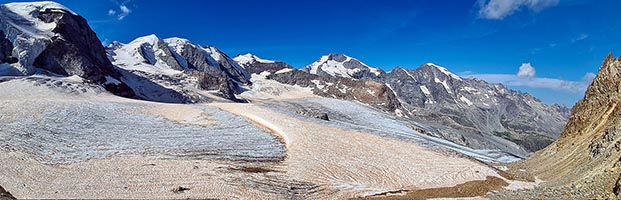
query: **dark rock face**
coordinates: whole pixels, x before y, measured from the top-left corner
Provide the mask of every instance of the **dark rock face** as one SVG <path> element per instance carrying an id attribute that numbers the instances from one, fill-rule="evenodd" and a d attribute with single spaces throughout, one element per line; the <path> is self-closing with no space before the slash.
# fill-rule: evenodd
<path id="1" fill-rule="evenodd" d="M 250 78 L 250 74 L 244 69 L 235 61 L 227 55 L 216 48 L 211 46 L 202 48 L 209 50 L 208 52 L 215 58 L 218 63 L 219 68 L 226 73 L 227 76 L 230 77 L 237 82 L 247 85 L 251 85 Z"/>
<path id="2" fill-rule="evenodd" d="M 155 45 L 157 45 L 158 53 L 159 54 L 158 57 L 161 58 L 163 62 L 167 64 L 171 69 L 178 70 L 184 70 L 184 69 L 175 58 L 174 54 L 169 48 L 166 43 L 160 40 L 158 40 Z M 148 64 L 155 65 L 157 61 L 156 58 L 155 52 L 153 50 L 152 44 L 146 43 L 145 43 L 140 46 L 140 50 L 139 52 L 147 62 Z"/>
<path id="3" fill-rule="evenodd" d="M 246 102 L 245 100 L 239 99 L 234 95 L 239 89 L 236 83 L 229 79 L 225 77 L 219 76 L 215 76 L 208 73 L 195 71 L 196 72 L 191 72 L 192 76 L 198 77 L 200 88 L 206 90 L 219 90 L 223 97 L 230 100 L 237 102 Z"/>
<path id="4" fill-rule="evenodd" d="M 219 66 L 211 66 L 210 61 L 215 63 L 212 58 L 208 57 L 210 56 L 204 52 L 204 50 L 196 45 L 189 43 L 184 43 L 180 51 L 177 52 L 180 56 L 186 60 L 189 69 L 193 69 L 217 76 L 222 76 L 223 78 L 226 74 L 221 70 Z"/>
<path id="5" fill-rule="evenodd" d="M 51 72 L 63 75 L 77 75 L 92 80 L 101 80 L 103 75 L 111 75 L 118 77 L 118 72 L 114 71 L 111 63 L 106 57 L 106 53 L 95 33 L 91 30 L 84 18 L 56 10 L 46 10 L 39 13 L 39 18 L 46 23 L 56 22 L 57 26 L 53 31 L 58 36 L 52 37 L 49 45 L 35 60 L 34 66 L 51 71 Z"/>
<path id="6" fill-rule="evenodd" d="M 12 57 L 13 44 L 12 44 L 10 40 L 7 39 L 5 34 L 3 30 L 2 32 L 0 29 L 0 63 L 13 63 L 17 62 L 17 58 Z"/>
<path id="7" fill-rule="evenodd" d="M 252 74 L 258 74 L 262 72 L 267 72 L 274 73 L 281 70 L 286 69 L 294 69 L 292 66 L 286 63 L 278 61 L 277 61 L 273 63 L 266 63 L 256 62 L 243 65 L 248 72 Z"/>
<path id="8" fill-rule="evenodd" d="M 12 193 L 7 192 L 5 189 L 0 186 L 0 200 L 14 200 L 17 199 L 10 194 Z"/>

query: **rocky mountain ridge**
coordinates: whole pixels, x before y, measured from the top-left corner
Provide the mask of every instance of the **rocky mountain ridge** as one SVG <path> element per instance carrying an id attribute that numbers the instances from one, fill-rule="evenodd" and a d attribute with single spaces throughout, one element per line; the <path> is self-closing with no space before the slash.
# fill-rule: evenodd
<path id="1" fill-rule="evenodd" d="M 288 64 L 281 61 L 269 60 L 263 59 L 249 53 L 245 54 L 236 56 L 234 59 L 237 63 L 246 69 L 249 73 L 254 74 L 259 74 L 263 72 L 273 73 L 280 72 L 286 72 L 295 68 Z"/>
<path id="2" fill-rule="evenodd" d="M 530 159 L 512 165 L 513 173 L 520 174 L 527 171 L 529 175 L 546 181 L 542 186 L 550 190 L 534 192 L 541 194 L 552 191 L 570 191 L 579 196 L 576 198 L 589 199 L 618 199 L 621 195 L 621 110 L 618 106 L 621 102 L 621 58 L 614 58 L 610 53 L 605 59 L 596 77 L 588 88 L 583 99 L 574 106 L 568 121 L 559 139 L 544 149 L 536 153 Z"/>
<path id="3" fill-rule="evenodd" d="M 108 57 L 116 66 L 134 74 L 140 78 L 153 81 L 167 90 L 155 91 L 147 87 L 136 87 L 142 97 L 146 99 L 155 99 L 160 98 L 168 91 L 175 91 L 176 96 L 169 95 L 169 101 L 176 102 L 202 102 L 211 100 L 202 95 L 202 90 L 217 90 L 219 95 L 229 100 L 242 101 L 234 96 L 242 91 L 242 86 L 250 85 L 250 74 L 235 61 L 219 50 L 214 47 L 198 45 L 186 39 L 176 38 L 161 39 L 155 35 L 147 35 L 136 39 L 127 44 L 113 42 L 107 47 Z"/>
<path id="4" fill-rule="evenodd" d="M 441 132 L 443 137 L 462 144 L 469 144 L 481 148 L 500 145 L 509 145 L 504 140 L 510 141 L 519 145 L 526 152 L 514 151 L 514 153 L 524 155 L 528 152 L 533 152 L 546 146 L 557 138 L 569 113 L 567 108 L 555 105 L 549 106 L 529 94 L 509 89 L 500 84 L 489 84 L 483 80 L 461 78 L 443 67 L 430 63 L 426 63 L 413 70 L 404 69 L 399 67 L 382 77 L 380 81 L 384 82 L 390 86 L 401 100 L 415 108 L 411 111 L 413 118 L 427 123 L 445 126 Z M 485 137 L 480 137 L 481 133 Z"/>

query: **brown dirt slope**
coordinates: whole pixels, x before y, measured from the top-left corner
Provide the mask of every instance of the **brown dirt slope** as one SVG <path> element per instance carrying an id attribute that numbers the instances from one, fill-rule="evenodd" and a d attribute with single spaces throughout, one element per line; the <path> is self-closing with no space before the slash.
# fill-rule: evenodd
<path id="1" fill-rule="evenodd" d="M 584 98 L 575 105 L 566 127 L 558 140 L 546 148 L 538 152 L 530 159 L 511 165 L 514 174 L 518 174 L 525 171 L 532 176 L 539 178 L 545 181 L 542 186 L 546 188 L 562 188 L 561 192 L 565 192 L 585 198 L 619 198 L 621 183 L 621 108 L 621 65 L 621 58 L 617 59 L 613 58 L 612 54 L 609 54 L 604 61 L 597 76 L 587 90 Z"/>
<path id="2" fill-rule="evenodd" d="M 396 194 L 392 195 L 388 193 L 370 197 L 367 199 L 396 200 L 421 200 L 435 198 L 456 198 L 475 197 L 482 196 L 493 190 L 499 190 L 506 186 L 510 185 L 502 179 L 497 177 L 492 176 L 488 176 L 485 180 L 481 180 L 471 181 L 464 183 L 451 187 L 433 188 L 417 190 L 407 191 L 403 191 L 404 194 Z"/>

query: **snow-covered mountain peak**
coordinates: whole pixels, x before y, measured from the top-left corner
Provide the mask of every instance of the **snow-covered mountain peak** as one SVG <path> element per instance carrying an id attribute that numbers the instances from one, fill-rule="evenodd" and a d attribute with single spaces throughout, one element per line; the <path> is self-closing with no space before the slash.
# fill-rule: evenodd
<path id="1" fill-rule="evenodd" d="M 27 2 L 11 3 L 0 5 L 0 18 L 9 22 L 12 27 L 18 30 L 13 31 L 8 27 L 2 27 L 1 30 L 8 34 L 17 34 L 14 32 L 18 32 L 38 38 L 49 38 L 55 34 L 51 31 L 57 26 L 56 21 L 53 20 L 49 21 L 45 21 L 39 18 L 40 13 L 45 12 L 57 12 L 66 13 L 74 15 L 78 15 L 66 7 L 55 2 L 46 1 L 42 2 Z M 12 38 L 15 36 L 11 36 L 8 38 Z"/>
<path id="2" fill-rule="evenodd" d="M 186 45 L 190 45 L 194 47 L 198 46 L 191 41 L 187 39 L 183 38 L 176 37 L 173 37 L 169 38 L 163 39 L 164 42 L 177 53 L 181 52 Z"/>
<path id="3" fill-rule="evenodd" d="M 52 45 L 50 44 L 70 43 L 79 46 L 96 40 L 100 43 L 84 19 L 80 16 L 63 5 L 49 1 L 44 1 L 40 2 L 25 2 L 0 4 L 0 38 L 4 39 L 8 42 L 12 44 L 10 59 L 16 59 L 17 63 L 11 62 L 11 66 L 3 70 L 2 74 L 22 75 L 36 73 L 35 60 L 43 53 L 57 53 L 60 51 L 52 52 L 43 52 Z M 59 66 L 54 61 L 42 68 L 54 71 L 52 65 Z M 73 54 L 88 54 L 104 48 L 86 52 L 70 52 Z M 78 70 L 70 72 L 64 71 L 55 71 L 63 74 L 77 72 L 83 72 Z M 99 63 L 95 66 L 102 66 L 107 65 Z M 57 26 L 60 22 L 65 26 Z M 47 62 L 43 60 L 39 58 L 39 62 Z M 37 66 L 45 66 L 38 62 Z M 71 38 L 71 40 L 66 40 L 62 38 Z M 62 68 L 71 66 L 60 66 L 58 67 Z M 92 49 L 98 48 L 96 47 L 89 47 Z M 97 58 L 98 62 L 103 60 Z"/>
<path id="4" fill-rule="evenodd" d="M 155 44 L 162 39 L 159 38 L 159 37 L 154 34 L 150 34 L 145 36 L 139 37 L 130 42 L 129 44 L 142 44 L 146 43 L 151 44 Z"/>
<path id="5" fill-rule="evenodd" d="M 17 14 L 24 16 L 31 16 L 36 17 L 36 12 L 42 12 L 51 10 L 63 12 L 68 13 L 74 15 L 79 15 L 61 4 L 51 1 L 41 1 L 39 2 L 23 2 L 7 3 L 2 6 Z"/>
<path id="6" fill-rule="evenodd" d="M 248 53 L 245 54 L 236 56 L 236 57 L 232 59 L 234 60 L 238 63 L 243 65 L 246 64 L 258 62 L 259 63 L 274 63 L 277 61 L 264 59 L 258 57 L 258 56 Z"/>
<path id="7" fill-rule="evenodd" d="M 176 74 L 187 67 L 187 63 L 183 62 L 179 62 L 173 58 L 178 57 L 175 53 L 171 51 L 165 42 L 160 38 L 154 34 L 143 36 L 135 39 L 127 44 L 123 44 L 119 42 L 112 42 L 108 47 L 109 56 L 114 64 L 126 70 L 134 70 L 153 73 Z"/>
<path id="8" fill-rule="evenodd" d="M 371 67 L 352 57 L 342 54 L 331 53 L 323 56 L 321 56 L 318 60 L 302 69 L 303 70 L 313 74 L 328 76 L 340 77 L 349 78 L 355 78 L 355 79 L 375 76 L 379 76 L 382 72 L 380 69 Z"/>
<path id="9" fill-rule="evenodd" d="M 169 38 L 163 39 L 166 43 L 173 44 L 181 44 L 192 43 L 191 41 L 185 38 L 175 37 L 171 37 Z"/>

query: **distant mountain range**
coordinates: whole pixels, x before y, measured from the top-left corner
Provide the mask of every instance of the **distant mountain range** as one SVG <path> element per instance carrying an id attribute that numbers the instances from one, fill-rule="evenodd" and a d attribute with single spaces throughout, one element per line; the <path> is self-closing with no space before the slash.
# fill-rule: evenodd
<path id="1" fill-rule="evenodd" d="M 37 74 L 56 76 L 79 76 L 119 96 L 158 102 L 193 103 L 220 101 L 247 102 L 238 96 L 252 86 L 254 73 L 287 85 L 295 85 L 311 89 L 315 95 L 358 102 L 423 124 L 412 129 L 433 136 L 447 139 L 453 142 L 480 149 L 499 149 L 523 158 L 548 145 L 558 137 L 569 114 L 569 109 L 556 105 L 546 105 L 529 94 L 508 89 L 500 84 L 489 84 L 481 80 L 461 78 L 443 67 L 432 63 L 426 63 L 413 70 L 398 67 L 389 72 L 367 65 L 355 58 L 341 54 L 329 54 L 321 57 L 313 63 L 299 70 L 284 62 L 262 59 L 249 53 L 232 58 L 214 46 L 205 46 L 180 38 L 162 39 L 154 35 L 140 37 L 126 44 L 113 42 L 105 48 L 83 18 L 62 5 L 50 2 L 29 5 L 18 3 L 5 5 L 0 15 L 0 75 L 19 76 Z"/>
<path id="2" fill-rule="evenodd" d="M 397 115 L 417 121 L 430 126 L 424 127 L 413 127 L 430 135 L 447 139 L 453 142 L 476 148 L 500 149 L 525 158 L 530 153 L 540 149 L 554 141 L 562 130 L 570 109 L 559 105 L 547 105 L 529 94 L 509 89 L 500 84 L 489 84 L 482 80 L 461 78 L 443 67 L 432 63 L 426 63 L 413 70 L 397 67 L 389 72 L 369 66 L 356 59 L 346 55 L 333 53 L 321 57 L 315 62 L 299 70 L 285 70 L 291 67 L 283 62 L 271 61 L 273 63 L 282 63 L 280 68 L 270 68 L 268 78 L 287 84 L 313 88 L 314 93 L 321 96 L 357 101 Z M 262 72 L 262 62 L 251 60 L 241 64 L 247 68 L 251 68 L 256 72 Z M 243 55 L 247 57 L 251 57 L 262 60 L 255 55 Z M 240 55 L 234 60 L 242 60 Z"/>

